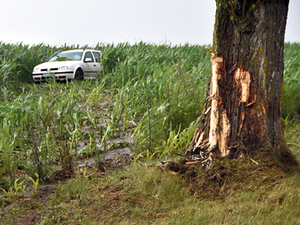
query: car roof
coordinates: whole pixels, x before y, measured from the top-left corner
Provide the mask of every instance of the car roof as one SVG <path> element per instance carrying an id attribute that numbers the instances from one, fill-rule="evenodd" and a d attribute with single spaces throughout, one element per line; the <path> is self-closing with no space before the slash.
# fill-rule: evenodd
<path id="1" fill-rule="evenodd" d="M 90 49 L 74 49 L 70 50 L 64 50 L 60 52 L 72 52 L 73 51 L 75 52 L 78 51 L 76 52 L 81 51 L 95 51 L 102 52 L 100 50 Z"/>
<path id="2" fill-rule="evenodd" d="M 103 53 L 99 50 L 91 49 L 72 49 L 70 50 L 61 50 L 57 51 L 50 56 L 45 62 L 48 62 L 49 60 L 50 59 L 54 56 L 60 53 L 65 52 L 74 52 L 83 51 L 81 52 L 88 51 L 95 51 L 100 53 L 101 54 Z"/>

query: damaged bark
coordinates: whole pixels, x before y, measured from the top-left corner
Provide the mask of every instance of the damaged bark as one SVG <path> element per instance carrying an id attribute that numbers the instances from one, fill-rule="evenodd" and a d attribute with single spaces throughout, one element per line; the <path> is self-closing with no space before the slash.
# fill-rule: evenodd
<path id="1" fill-rule="evenodd" d="M 205 111 L 201 117 L 193 139 L 185 156 L 192 155 L 193 159 L 201 160 L 203 166 L 210 167 L 215 159 L 224 157 L 235 158 L 243 157 L 247 154 L 253 154 L 262 149 L 268 150 L 271 154 L 288 163 L 297 164 L 285 143 L 281 118 L 281 97 L 283 78 L 283 62 L 284 38 L 289 0 L 236 1 L 235 7 L 231 7 L 227 0 L 218 0 L 217 5 L 213 50 L 207 49 L 211 56 L 211 78 L 206 95 Z"/>

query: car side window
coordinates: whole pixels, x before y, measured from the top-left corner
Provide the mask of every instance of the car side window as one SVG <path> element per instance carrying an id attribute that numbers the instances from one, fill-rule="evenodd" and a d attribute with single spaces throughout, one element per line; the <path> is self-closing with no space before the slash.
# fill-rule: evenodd
<path id="1" fill-rule="evenodd" d="M 86 52 L 84 59 L 85 62 L 87 58 L 88 58 L 92 59 L 93 60 L 88 62 L 94 62 L 93 56 L 92 56 L 91 52 Z"/>
<path id="2" fill-rule="evenodd" d="M 93 52 L 93 54 L 95 58 L 96 62 L 100 63 L 100 53 L 98 52 Z"/>

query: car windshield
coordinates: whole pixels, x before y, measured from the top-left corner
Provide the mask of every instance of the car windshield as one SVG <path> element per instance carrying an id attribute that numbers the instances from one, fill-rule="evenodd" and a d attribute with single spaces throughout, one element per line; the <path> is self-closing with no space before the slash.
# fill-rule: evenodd
<path id="1" fill-rule="evenodd" d="M 49 62 L 56 61 L 80 61 L 82 56 L 83 52 L 62 52 L 60 53 L 59 53 L 55 55 L 48 60 Z"/>

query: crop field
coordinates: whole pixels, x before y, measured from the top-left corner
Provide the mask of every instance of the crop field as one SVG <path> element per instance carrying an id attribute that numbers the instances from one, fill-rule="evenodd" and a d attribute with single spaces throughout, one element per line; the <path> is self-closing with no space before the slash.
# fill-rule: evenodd
<path id="1" fill-rule="evenodd" d="M 105 154 L 114 150 L 127 148 L 131 151 L 128 158 L 116 154 L 111 162 L 119 162 L 120 168 L 133 163 L 133 168 L 118 173 L 113 177 L 106 177 L 101 186 L 105 194 L 109 190 L 113 191 L 113 185 L 106 188 L 107 182 L 118 186 L 122 178 L 135 174 L 132 182 L 139 185 L 137 193 L 149 201 L 146 191 L 156 196 L 154 189 L 159 190 L 165 197 L 161 207 L 151 203 L 152 214 L 140 206 L 141 202 L 130 195 L 126 206 L 118 206 L 122 208 L 130 207 L 131 201 L 135 202 L 132 211 L 125 224 L 131 224 L 131 220 L 151 222 L 154 218 L 158 219 L 157 224 L 175 223 L 177 217 L 185 225 L 189 218 L 202 219 L 210 224 L 208 217 L 212 216 L 206 208 L 202 214 L 196 213 L 196 206 L 203 207 L 179 188 L 169 191 L 180 199 L 190 211 L 186 212 L 168 198 L 162 186 L 173 185 L 181 180 L 168 175 L 163 183 L 158 171 L 150 169 L 149 175 L 139 180 L 138 177 L 147 170 L 138 166 L 176 157 L 174 153 L 184 154 L 189 145 L 197 124 L 197 120 L 202 113 L 206 90 L 210 77 L 210 55 L 205 51 L 205 46 L 191 45 L 176 46 L 148 44 L 141 42 L 134 45 L 124 44 L 113 45 L 100 43 L 94 48 L 102 51 L 101 61 L 103 69 L 96 80 L 56 82 L 53 78 L 41 85 L 34 84 L 31 75 L 34 66 L 44 61 L 57 50 L 84 48 L 89 46 L 69 46 L 53 47 L 42 44 L 31 46 L 20 44 L 15 45 L 0 43 L 0 188 L 0 205 L 3 209 L 26 193 L 28 188 L 37 195 L 37 186 L 64 180 L 80 172 L 84 181 L 76 179 L 64 187 L 60 187 L 61 195 L 56 198 L 68 198 L 65 190 L 71 191 L 73 184 L 83 192 L 82 182 L 86 182 L 89 175 L 87 171 L 88 159 L 93 159 L 93 169 L 104 172 L 108 170 L 108 163 L 105 159 Z M 286 142 L 300 162 L 300 127 L 299 123 L 300 111 L 300 43 L 285 43 L 285 64 L 282 103 L 283 121 L 285 126 Z M 48 224 L 73 224 L 65 217 L 61 223 L 57 217 L 63 218 L 61 211 L 47 217 Z M 294 187 L 299 183 L 299 174 L 283 181 L 299 199 Z M 277 188 L 279 192 L 272 192 L 264 201 L 268 201 L 274 198 L 274 204 L 280 205 L 280 193 L 286 187 L 282 184 Z M 250 220 L 254 223 L 266 221 L 257 210 L 253 210 L 256 219 Z M 231 200 L 222 203 L 225 207 L 240 204 L 242 200 Z M 227 211 L 226 219 L 237 216 L 236 210 Z M 0 217 L 13 224 L 13 215 L 5 216 L 0 213 Z M 202 204 L 217 210 L 222 210 L 206 200 Z M 247 201 L 253 197 L 253 193 L 245 193 L 242 197 Z M 268 211 L 263 199 L 260 208 L 264 213 Z M 274 212 L 280 222 L 280 210 L 274 206 Z M 286 212 L 295 225 L 298 221 L 294 218 L 294 214 Z M 145 186 L 145 182 L 153 185 L 153 180 L 156 187 L 152 190 Z M 228 220 L 214 216 L 218 224 Z M 292 197 L 282 193 L 287 200 L 293 202 Z M 90 222 L 76 211 L 82 221 Z M 92 179 L 90 186 L 94 187 L 96 181 Z M 83 162 L 83 167 L 79 170 L 77 165 Z M 243 224 L 241 216 L 236 224 Z M 239 211 L 248 211 L 240 205 Z M 166 201 L 171 204 L 172 208 L 166 207 Z M 112 218 L 105 217 L 107 221 L 113 222 Z M 287 202 L 280 206 L 288 208 Z M 117 212 L 106 212 L 111 215 Z"/>
<path id="2" fill-rule="evenodd" d="M 32 84 L 31 72 L 34 65 L 43 61 L 57 49 L 42 45 L 30 47 L 21 45 L 2 45 L 2 49 L 1 92 L 0 115 L 1 127 L 0 131 L 1 161 L 2 168 L 0 177 L 8 176 L 7 185 L 12 185 L 16 179 L 20 168 L 30 176 L 37 172 L 42 180 L 49 179 L 51 165 L 56 162 L 60 164 L 63 171 L 71 172 L 74 160 L 88 154 L 97 154 L 119 144 L 111 142 L 109 147 L 106 143 L 115 136 L 123 136 L 130 132 L 134 137 L 134 154 L 136 158 L 161 156 L 172 151 L 183 153 L 186 149 L 194 129 L 195 123 L 201 112 L 207 83 L 209 75 L 209 57 L 203 46 L 184 46 L 176 47 L 147 45 L 142 43 L 132 46 L 125 44 L 116 46 L 110 45 L 95 47 L 103 52 L 102 58 L 103 68 L 98 80 L 79 82 L 69 82 L 60 84 L 53 81 L 40 85 Z M 88 142 L 88 148 L 79 150 L 78 146 L 81 141 Z M 72 46 L 63 49 L 76 48 Z"/>

